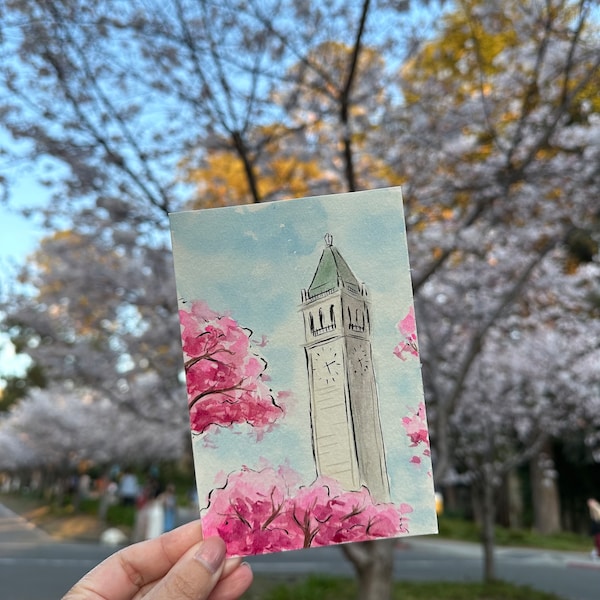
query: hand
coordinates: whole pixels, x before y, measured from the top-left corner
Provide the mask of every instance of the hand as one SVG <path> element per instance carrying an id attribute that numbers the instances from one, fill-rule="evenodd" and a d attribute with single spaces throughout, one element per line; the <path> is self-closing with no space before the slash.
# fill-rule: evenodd
<path id="1" fill-rule="evenodd" d="M 129 546 L 112 555 L 87 574 L 64 596 L 63 600 L 131 600 L 144 598 L 144 600 L 236 600 L 247 590 L 252 581 L 252 573 L 249 566 L 238 558 L 225 560 L 226 545 L 218 536 L 203 540 L 200 521 L 194 521 L 153 539 Z"/>

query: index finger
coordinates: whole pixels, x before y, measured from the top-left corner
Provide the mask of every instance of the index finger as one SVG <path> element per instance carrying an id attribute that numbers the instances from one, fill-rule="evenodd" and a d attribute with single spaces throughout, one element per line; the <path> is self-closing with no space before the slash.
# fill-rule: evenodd
<path id="1" fill-rule="evenodd" d="M 81 598 L 87 600 L 130 600 L 146 585 L 164 576 L 185 552 L 202 539 L 202 530 L 199 519 L 151 540 L 140 542 L 117 552 L 98 565 L 83 578 L 64 596 L 63 600 L 77 600 Z"/>

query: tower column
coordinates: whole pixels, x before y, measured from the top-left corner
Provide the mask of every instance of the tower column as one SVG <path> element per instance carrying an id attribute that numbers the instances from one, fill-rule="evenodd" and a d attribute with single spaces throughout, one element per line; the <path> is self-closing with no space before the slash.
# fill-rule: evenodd
<path id="1" fill-rule="evenodd" d="M 331 233 L 325 236 L 326 244 L 309 288 L 301 291 L 302 306 L 305 329 L 305 351 L 309 388 L 313 450 L 318 474 L 335 478 L 347 489 L 354 490 L 366 485 L 376 502 L 390 501 L 389 487 L 379 409 L 378 396 L 371 347 L 370 309 L 366 287 L 359 282 L 333 243 Z"/>

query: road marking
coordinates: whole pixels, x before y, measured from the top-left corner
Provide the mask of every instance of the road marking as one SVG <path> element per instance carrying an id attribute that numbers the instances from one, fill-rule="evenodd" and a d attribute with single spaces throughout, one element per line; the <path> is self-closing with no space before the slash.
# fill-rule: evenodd
<path id="1" fill-rule="evenodd" d="M 566 563 L 567 568 L 568 567 L 580 568 L 596 570 L 600 570 L 600 562 L 596 562 L 588 561 L 590 562 L 582 561 L 570 561 Z"/>
<path id="2" fill-rule="evenodd" d="M 91 559 L 85 559 L 51 558 L 38 558 L 16 557 L 0 557 L 0 566 L 41 566 L 64 567 L 83 566 L 87 568 L 97 565 L 100 561 Z"/>
<path id="3" fill-rule="evenodd" d="M 51 540 L 52 538 L 48 533 L 37 527 L 37 526 L 8 508 L 4 505 L 0 503 L 0 533 L 4 534 L 9 533 L 21 532 L 22 533 L 26 532 L 35 534 L 37 538 Z"/>

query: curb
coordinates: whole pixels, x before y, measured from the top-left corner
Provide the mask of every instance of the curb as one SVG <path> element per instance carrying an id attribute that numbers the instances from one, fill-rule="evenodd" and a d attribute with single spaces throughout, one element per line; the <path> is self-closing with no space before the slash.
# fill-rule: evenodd
<path id="1" fill-rule="evenodd" d="M 588 561 L 579 560 L 567 561 L 566 566 L 570 568 L 579 568 L 592 570 L 596 570 L 600 571 L 600 561 L 592 561 L 591 559 Z"/>

